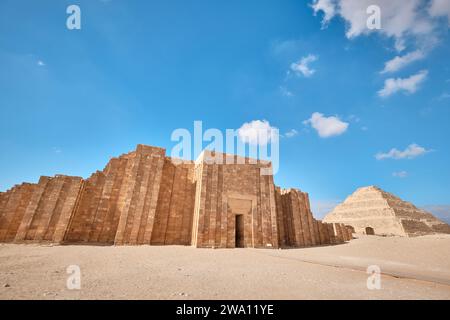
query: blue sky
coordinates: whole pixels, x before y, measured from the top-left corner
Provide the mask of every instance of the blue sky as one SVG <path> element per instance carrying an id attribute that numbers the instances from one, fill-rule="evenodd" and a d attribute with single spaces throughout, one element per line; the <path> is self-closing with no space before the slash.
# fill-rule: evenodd
<path id="1" fill-rule="evenodd" d="M 308 192 L 318 212 L 342 199 L 361 186 L 376 185 L 418 205 L 450 205 L 449 135 L 450 101 L 449 37 L 448 32 L 450 10 L 448 2 L 439 0 L 371 1 L 381 6 L 382 30 L 370 30 L 361 27 L 359 11 L 364 2 L 334 0 L 306 1 L 241 0 L 147 1 L 138 0 L 40 1 L 2 0 L 0 6 L 0 189 L 5 190 L 22 181 L 36 182 L 40 175 L 68 174 L 86 177 L 105 166 L 109 158 L 133 150 L 138 143 L 172 148 L 171 133 L 176 128 L 192 129 L 194 120 L 202 120 L 204 128 L 237 129 L 246 123 L 262 119 L 280 130 L 280 168 L 274 180 L 282 187 L 294 187 Z M 81 9 L 81 30 L 67 30 L 66 7 L 76 3 Z"/>

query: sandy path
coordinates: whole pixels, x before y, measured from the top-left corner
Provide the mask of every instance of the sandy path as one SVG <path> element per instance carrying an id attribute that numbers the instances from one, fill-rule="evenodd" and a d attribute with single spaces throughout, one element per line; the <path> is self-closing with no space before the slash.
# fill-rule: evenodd
<path id="1" fill-rule="evenodd" d="M 450 236 L 411 238 L 393 238 L 364 237 L 343 245 L 289 250 L 268 250 L 246 249 L 215 250 L 176 246 L 158 247 L 145 246 L 131 247 L 57 246 L 51 247 L 32 245 L 0 245 L 0 299 L 7 299 L 231 299 L 450 299 Z M 366 268 L 373 264 L 379 265 L 383 273 L 380 290 L 368 290 Z M 67 275 L 66 268 L 70 265 L 79 265 L 81 270 L 81 290 L 68 290 L 66 286 Z"/>

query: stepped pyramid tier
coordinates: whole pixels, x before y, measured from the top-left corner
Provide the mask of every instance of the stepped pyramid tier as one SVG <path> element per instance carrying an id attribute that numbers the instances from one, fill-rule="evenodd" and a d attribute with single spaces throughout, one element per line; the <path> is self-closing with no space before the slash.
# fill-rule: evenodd
<path id="1" fill-rule="evenodd" d="M 356 191 L 324 218 L 324 222 L 331 223 L 343 223 L 355 232 L 362 234 L 372 234 L 388 236 L 416 236 L 440 233 L 450 233 L 450 226 L 432 215 L 432 214 L 418 208 L 412 204 L 401 199 L 390 193 L 386 192 L 375 186 L 371 186 L 361 188 Z"/>
<path id="2" fill-rule="evenodd" d="M 138 145 L 136 150 L 110 160 L 104 170 L 96 172 L 86 179 L 61 175 L 53 177 L 41 177 L 37 184 L 22 184 L 0 194 L 0 242 L 25 243 L 29 242 L 74 243 L 112 245 L 191 245 L 196 247 L 217 248 L 252 247 L 261 248 L 300 247 L 341 243 L 351 239 L 351 235 L 342 224 L 328 224 L 314 219 L 310 207 L 308 194 L 295 189 L 283 190 L 275 186 L 271 173 L 272 167 L 270 162 L 204 151 L 196 161 L 183 161 L 167 157 L 165 149 L 142 145 Z M 220 161 L 225 157 L 235 161 Z"/>

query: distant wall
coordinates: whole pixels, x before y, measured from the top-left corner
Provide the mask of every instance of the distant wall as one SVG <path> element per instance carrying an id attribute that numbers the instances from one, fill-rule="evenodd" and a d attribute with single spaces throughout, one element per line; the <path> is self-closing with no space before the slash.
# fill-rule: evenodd
<path id="1" fill-rule="evenodd" d="M 342 233 L 340 224 L 335 228 L 333 224 L 328 224 L 318 220 L 314 219 L 310 207 L 309 197 L 308 194 L 295 189 L 283 190 L 276 188 L 277 207 L 279 235 L 279 241 L 282 247 L 303 247 L 341 243 L 350 239 L 347 233 Z"/>

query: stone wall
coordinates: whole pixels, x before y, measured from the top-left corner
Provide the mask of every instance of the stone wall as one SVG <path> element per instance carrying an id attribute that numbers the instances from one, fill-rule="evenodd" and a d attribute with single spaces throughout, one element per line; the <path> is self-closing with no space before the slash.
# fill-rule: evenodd
<path id="1" fill-rule="evenodd" d="M 192 243 L 196 247 L 211 247 L 220 248 L 235 247 L 235 231 L 236 215 L 242 215 L 244 223 L 243 233 L 244 247 L 279 247 L 275 197 L 275 192 L 272 175 L 261 175 L 261 170 L 271 167 L 270 163 L 264 162 L 250 163 L 250 159 L 229 156 L 228 164 L 222 166 L 221 161 L 214 161 L 215 154 L 205 151 L 196 162 L 195 177 L 197 184 Z"/>
<path id="2" fill-rule="evenodd" d="M 78 205 L 74 212 L 65 241 L 69 243 L 83 242 L 88 243 L 113 244 L 121 245 L 126 244 L 150 244 L 158 197 L 165 157 L 165 149 L 139 145 L 136 151 L 111 160 L 102 172 L 97 172 L 85 181 Z"/>
<path id="3" fill-rule="evenodd" d="M 304 247 L 320 245 L 326 245 L 334 243 L 338 243 L 337 239 L 337 235 L 333 225 L 329 225 L 318 220 L 314 219 L 310 206 L 309 198 L 308 194 L 295 189 L 283 190 L 276 188 L 277 210 L 278 217 L 279 239 L 280 246 L 285 247 Z"/>
<path id="4" fill-rule="evenodd" d="M 310 208 L 308 194 L 295 189 L 283 190 L 274 185 L 270 162 L 204 151 L 196 161 L 183 161 L 165 157 L 165 149 L 139 145 L 136 150 L 110 160 L 104 170 L 95 172 L 89 179 L 59 175 L 52 177 L 41 177 L 37 184 L 22 184 L 0 194 L 0 242 L 28 242 L 77 243 L 111 245 L 190 245 L 207 248 L 233 248 L 238 246 L 260 248 L 301 247 L 342 243 L 351 239 L 344 225 L 324 223 L 313 218 Z"/>
<path id="5" fill-rule="evenodd" d="M 165 158 L 159 194 L 153 231 L 151 239 L 151 244 L 156 245 L 171 245 L 176 244 L 185 245 L 189 245 L 191 241 L 191 236 L 195 195 L 194 168 L 194 164 L 190 162 L 186 162 L 174 164 L 170 158 Z"/>
<path id="6" fill-rule="evenodd" d="M 0 225 L 0 242 L 7 242 L 61 242 L 63 239 L 73 212 L 82 184 L 82 178 L 59 175 L 54 177 L 41 177 L 38 184 L 24 184 L 15 187 L 9 191 L 1 198 Z"/>
<path id="7" fill-rule="evenodd" d="M 0 242 L 13 242 L 15 238 L 18 229 L 25 213 L 25 211 L 36 188 L 36 185 L 32 184 L 24 184 L 14 187 L 10 190 L 0 194 Z"/>

